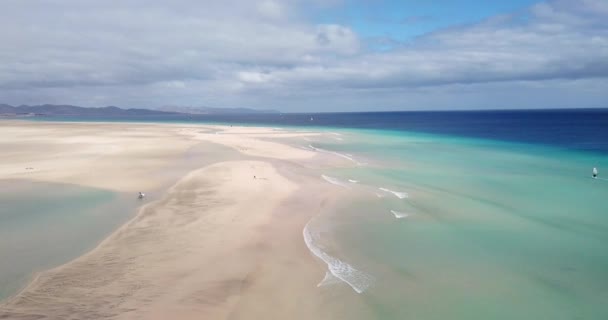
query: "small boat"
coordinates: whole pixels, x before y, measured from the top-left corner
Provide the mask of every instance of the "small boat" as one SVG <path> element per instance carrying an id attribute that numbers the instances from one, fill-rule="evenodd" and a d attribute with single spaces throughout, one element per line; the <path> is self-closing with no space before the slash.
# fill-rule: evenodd
<path id="1" fill-rule="evenodd" d="M 593 178 L 597 178 L 598 174 L 598 172 L 597 168 L 594 167 L 592 170 L 592 176 Z"/>

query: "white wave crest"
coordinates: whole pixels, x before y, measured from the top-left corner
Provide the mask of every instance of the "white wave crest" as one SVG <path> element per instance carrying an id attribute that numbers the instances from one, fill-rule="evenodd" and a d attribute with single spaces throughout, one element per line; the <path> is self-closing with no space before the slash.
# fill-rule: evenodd
<path id="1" fill-rule="evenodd" d="M 408 213 L 400 212 L 393 210 L 391 210 L 391 212 L 395 217 L 395 218 L 399 219 L 403 218 L 407 218 L 409 215 Z"/>
<path id="2" fill-rule="evenodd" d="M 317 285 L 317 287 L 321 287 L 323 286 L 336 284 L 342 282 L 339 278 L 335 277 L 330 271 L 326 271 L 326 273 L 324 277 Z"/>
<path id="3" fill-rule="evenodd" d="M 397 198 L 402 199 L 408 198 L 408 194 L 405 192 L 401 192 L 395 191 L 385 188 L 379 188 L 379 190 L 389 193 L 390 193 L 396 196 Z"/>
<path id="4" fill-rule="evenodd" d="M 349 264 L 338 259 L 324 252 L 316 243 L 319 237 L 319 235 L 312 232 L 309 227 L 310 222 L 303 228 L 303 235 L 305 243 L 310 251 L 317 257 L 327 264 L 329 274 L 346 283 L 357 293 L 363 293 L 373 282 L 373 278 L 369 275 L 358 270 Z M 323 280 L 317 285 L 320 286 L 325 285 L 331 282 L 331 278 L 326 274 Z"/>
<path id="5" fill-rule="evenodd" d="M 328 182 L 332 184 L 340 186 L 346 188 L 350 188 L 350 186 L 345 182 L 337 178 L 332 177 L 324 175 L 321 175 L 322 178 Z"/>
<path id="6" fill-rule="evenodd" d="M 358 165 L 362 165 L 367 164 L 355 160 L 351 154 L 345 154 L 337 152 L 315 147 L 311 144 L 308 144 L 310 148 L 315 151 L 320 152 L 331 154 L 336 156 L 341 157 L 350 161 L 353 162 Z"/>
<path id="7" fill-rule="evenodd" d="M 359 182 L 358 180 L 351 179 L 347 180 L 352 183 L 356 183 L 355 184 Z"/>

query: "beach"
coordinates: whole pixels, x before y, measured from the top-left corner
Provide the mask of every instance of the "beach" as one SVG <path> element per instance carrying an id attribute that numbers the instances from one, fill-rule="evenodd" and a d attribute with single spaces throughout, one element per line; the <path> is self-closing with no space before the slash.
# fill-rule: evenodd
<path id="1" fill-rule="evenodd" d="M 2 121 L 0 128 L 0 145 L 3 151 L 0 173 L 0 201 L 0 257 L 0 296 L 0 318 L 15 319 L 350 319 L 605 319 L 608 257 L 604 249 L 608 227 L 605 202 L 608 186 L 602 173 L 608 164 L 603 140 L 573 146 L 570 136 L 591 137 L 591 131 L 605 132 L 605 127 L 574 126 L 560 138 L 550 140 L 549 127 L 513 126 L 513 136 L 525 129 L 538 141 L 554 141 L 550 144 L 504 139 L 504 131 L 494 139 L 398 130 L 279 126 L 267 124 L 217 124 L 184 122 L 99 122 L 77 119 L 73 122 L 45 121 Z M 467 130 L 488 133 L 475 117 L 466 125 Z M 314 119 L 342 121 L 343 115 L 318 115 Z M 442 130 L 458 130 L 465 126 L 460 120 Z M 593 180 L 591 169 L 598 166 L 601 175 Z M 138 191 L 147 195 L 138 200 Z"/>
<path id="2" fill-rule="evenodd" d="M 8 0 L 1 4 L 0 101 L 0 320 L 250 320 L 608 320 L 608 0 L 426 1 L 259 0 L 203 1 L 148 1 Z"/>
<path id="3" fill-rule="evenodd" d="M 84 255 L 52 269 L 38 273 L 27 286 L 0 305 L 0 318 L 21 319 L 81 319 L 85 318 L 148 319 L 193 319 L 202 317 L 212 319 L 263 317 L 302 319 L 332 317 L 323 307 L 316 285 L 323 277 L 325 266 L 308 251 L 301 232 L 312 216 L 331 204 L 336 188 L 322 182 L 308 167 L 320 164 L 319 156 L 313 152 L 277 142 L 281 139 L 317 135 L 313 133 L 295 133 L 266 128 L 156 124 L 112 123 L 61 123 L 16 121 L 2 123 L 0 137 L 5 156 L 0 168 L 0 179 L 38 181 L 86 186 L 133 194 L 155 190 L 154 200 L 145 199 L 134 217 Z M 187 152 L 193 148 L 223 146 L 212 161 Z"/>

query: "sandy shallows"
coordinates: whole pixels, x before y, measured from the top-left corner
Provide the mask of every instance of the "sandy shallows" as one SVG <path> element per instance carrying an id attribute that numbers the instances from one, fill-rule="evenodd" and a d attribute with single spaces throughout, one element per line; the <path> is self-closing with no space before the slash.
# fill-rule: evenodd
<path id="1" fill-rule="evenodd" d="M 318 133 L 297 133 L 269 128 L 249 128 L 171 124 L 86 123 L 56 123 L 9 121 L 0 126 L 0 146 L 4 152 L 0 168 L 0 179 L 19 179 L 68 183 L 117 191 L 160 190 L 192 168 L 215 164 L 190 172 L 164 194 L 160 194 L 133 219 L 114 233 L 91 252 L 65 265 L 43 273 L 20 293 L 0 305 L 0 319 L 355 319 L 359 313 L 332 290 L 317 287 L 325 272 L 325 265 L 309 252 L 302 238 L 302 229 L 310 219 L 335 199 L 336 187 L 323 182 L 314 170 L 302 165 L 324 160 L 317 153 L 285 144 L 280 140 L 314 136 Z M 357 300 L 357 295 L 345 285 L 346 296 Z"/>
<path id="2" fill-rule="evenodd" d="M 215 143 L 233 149 L 244 155 L 278 159 L 306 159 L 315 156 L 313 152 L 295 148 L 285 144 L 264 141 L 263 138 L 290 138 L 302 136 L 315 135 L 314 133 L 297 133 L 266 128 L 247 128 L 224 126 L 140 123 L 77 123 L 18 121 L 1 121 L 0 126 L 0 149 L 2 153 L 0 164 L 0 179 L 20 179 L 74 184 L 122 192 L 150 191 L 173 183 L 184 173 L 166 174 L 176 169 L 176 163 L 195 146 L 205 143 Z"/>
<path id="3" fill-rule="evenodd" d="M 297 265 L 299 261 L 288 261 L 293 257 L 301 256 L 304 264 L 313 268 L 317 267 L 304 250 L 284 254 L 270 253 L 274 237 L 270 232 L 276 209 L 298 189 L 296 185 L 282 176 L 269 163 L 256 161 L 236 161 L 219 163 L 190 173 L 176 184 L 164 198 L 143 208 L 137 217 L 117 231 L 91 252 L 68 264 L 42 274 L 22 292 L 0 307 L 0 318 L 21 319 L 87 319 L 110 318 L 135 319 L 222 319 L 239 315 L 245 318 L 253 312 L 278 315 L 298 311 L 288 304 L 278 305 L 262 295 L 253 300 L 243 298 L 257 293 L 282 291 L 280 287 L 264 289 L 264 278 L 269 276 L 267 271 L 272 269 L 269 258 L 287 265 Z M 297 280 L 312 290 L 315 282 Z M 293 275 L 285 274 L 287 290 L 290 279 Z M 303 247 L 301 240 L 293 243 L 299 248 Z M 288 300 L 298 302 L 297 297 Z"/>
<path id="4" fill-rule="evenodd" d="M 20 179 L 74 184 L 122 192 L 132 192 L 152 190 L 176 181 L 173 176 L 169 177 L 158 173 L 169 170 L 191 148 L 199 142 L 186 139 L 174 133 L 175 129 L 168 126 L 139 124 L 69 123 L 9 121 L 0 123 L 0 148 L 2 152 L 2 161 L 0 161 L 0 179 Z"/>

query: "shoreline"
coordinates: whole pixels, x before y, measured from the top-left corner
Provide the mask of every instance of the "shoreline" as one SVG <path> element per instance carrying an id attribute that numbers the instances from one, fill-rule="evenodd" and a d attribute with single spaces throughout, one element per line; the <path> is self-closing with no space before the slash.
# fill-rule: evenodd
<path id="1" fill-rule="evenodd" d="M 259 269 L 259 262 L 277 274 L 288 273 L 291 263 L 279 262 L 286 257 L 305 267 L 300 275 L 308 274 L 310 279 L 304 281 L 305 276 L 292 280 L 284 291 L 305 292 L 314 301 L 314 290 L 319 279 L 310 281 L 318 276 L 319 264 L 302 239 L 302 231 L 314 213 L 314 207 L 319 203 L 305 204 L 311 197 L 321 201 L 324 197 L 319 189 L 331 193 L 331 187 L 324 186 L 321 180 L 299 175 L 298 170 L 304 170 L 295 163 L 307 161 L 317 155 L 313 152 L 299 149 L 275 141 L 263 140 L 259 138 L 294 138 L 318 133 L 297 133 L 260 127 L 237 128 L 214 126 L 189 126 L 163 125 L 177 139 L 184 139 L 181 145 L 193 146 L 202 142 L 208 142 L 228 147 L 240 154 L 235 161 L 234 156 L 188 171 L 159 198 L 140 207 L 134 216 L 100 242 L 91 250 L 71 261 L 46 271 L 40 272 L 21 290 L 0 302 L 0 315 L 27 318 L 26 314 L 43 314 L 49 319 L 68 315 L 62 308 L 67 308 L 71 297 L 81 305 L 87 304 L 81 293 L 88 292 L 87 296 L 101 295 L 87 307 L 82 309 L 83 315 L 103 308 L 97 301 L 104 301 L 103 296 L 122 291 L 132 293 L 131 299 L 124 298 L 120 304 L 125 306 L 126 313 L 110 316 L 121 318 L 149 312 L 156 314 L 164 313 L 168 316 L 183 312 L 180 317 L 189 318 L 192 314 L 203 311 L 214 317 L 220 317 L 227 312 L 260 310 L 252 305 L 244 307 L 240 303 L 237 309 L 233 303 L 226 302 L 220 307 L 197 303 L 187 303 L 188 307 L 182 310 L 178 310 L 165 300 L 161 299 L 155 304 L 150 304 L 149 300 L 154 298 L 152 292 L 159 289 L 150 283 L 152 277 L 162 282 L 179 279 L 184 275 L 176 275 L 168 270 L 142 270 L 142 265 L 160 267 L 183 258 L 182 272 L 190 272 L 193 278 L 202 281 L 198 289 L 206 287 L 205 276 L 195 272 L 191 268 L 203 262 L 191 257 L 185 247 L 208 256 L 208 260 L 226 259 L 225 267 L 231 268 L 249 261 L 249 270 L 233 270 L 232 276 L 225 273 L 225 277 L 239 279 L 238 290 L 232 285 L 229 300 L 242 300 L 250 295 L 256 299 L 270 294 L 265 287 L 272 283 L 277 287 L 282 280 L 273 275 L 263 273 L 252 280 L 250 272 Z M 122 266 L 135 273 L 124 279 L 141 277 L 139 284 L 126 282 L 103 280 L 101 284 L 94 281 L 95 275 L 108 278 L 111 268 L 121 264 L 120 259 L 129 256 L 124 246 L 116 246 L 123 238 L 154 221 L 150 216 L 160 215 L 149 213 L 177 209 L 172 216 L 165 213 L 164 228 L 156 229 L 160 233 L 183 228 L 184 233 L 172 235 L 179 238 L 191 228 L 207 229 L 211 225 L 233 231 L 205 239 L 216 244 L 216 248 L 232 247 L 244 256 L 232 262 L 230 256 L 209 247 L 204 249 L 189 243 L 204 235 L 194 234 L 150 256 L 151 252 L 163 247 L 166 243 L 153 238 L 138 239 L 143 243 L 126 241 L 123 245 L 140 249 L 143 256 L 136 255 L 126 260 Z M 182 226 L 171 220 L 180 212 L 191 209 L 193 204 L 183 199 L 193 192 L 202 192 L 201 196 L 206 197 L 205 203 L 213 203 L 219 206 L 204 209 L 191 221 Z M 59 170 L 56 174 L 33 178 L 32 180 L 50 181 L 79 178 L 66 173 L 70 170 Z M 289 220 L 276 219 L 277 211 L 282 208 L 296 209 L 293 214 L 298 216 L 297 223 Z M 44 126 L 82 129 L 83 125 L 28 122 L 27 127 Z M 224 181 L 225 176 L 220 173 L 213 173 L 214 170 L 233 172 L 238 172 L 237 182 Z M 231 235 L 236 230 L 243 234 L 249 234 L 250 240 L 258 239 L 252 243 L 240 242 Z M 251 203 L 255 203 L 255 216 L 240 216 L 235 208 L 245 205 L 242 211 L 252 208 Z M 296 316 L 294 305 L 275 312 L 279 314 Z M 160 127 L 153 123 L 128 129 L 135 133 L 143 127 L 148 130 Z M 0 180 L 15 176 L 14 172 L 0 168 Z M 302 181 L 296 183 L 279 173 L 286 170 Z M 309 196 L 306 200 L 297 195 L 306 184 Z M 94 124 L 102 129 L 115 129 L 125 124 L 114 125 Z M 95 185 L 99 182 L 88 179 L 76 180 L 84 185 Z M 223 181 L 232 187 L 214 185 L 208 181 L 210 176 L 212 181 Z M 275 235 L 260 233 L 265 228 L 276 229 Z M 280 236 L 290 240 L 275 244 L 273 237 Z M 181 284 L 181 289 L 174 292 L 188 292 L 188 284 Z M 170 252 L 184 250 L 184 256 L 177 257 Z M 116 186 L 116 190 L 131 190 L 132 186 Z M 213 197 L 218 188 L 224 190 L 221 197 Z M 222 134 L 210 134 L 204 130 L 221 130 Z M 106 154 L 102 153 L 100 157 L 86 160 L 103 161 Z M 265 184 L 264 189 L 250 189 L 256 184 Z M 214 210 L 222 212 L 225 216 L 218 215 L 213 218 L 203 216 L 214 216 Z M 219 288 L 208 288 L 210 295 L 216 294 Z M 268 188 L 274 189 L 273 198 L 269 198 Z M 98 257 L 101 256 L 111 257 L 111 263 Z M 217 268 L 218 275 L 228 271 Z M 265 197 L 265 201 L 261 205 L 256 202 Z M 207 223 L 191 222 L 208 219 Z M 118 272 L 112 279 L 120 279 L 117 275 L 125 273 Z M 160 166 L 153 169 L 158 172 L 164 167 Z M 162 255 L 174 257 L 167 261 Z M 291 231 L 285 233 L 280 225 Z M 125 291 L 123 285 L 133 287 Z M 108 303 L 117 300 L 108 297 Z M 233 220 L 224 220 L 231 215 Z M 175 158 L 168 163 L 175 164 Z M 202 171 L 205 177 L 200 177 Z M 272 254 L 266 252 L 278 251 Z M 245 194 L 243 188 L 248 190 Z"/>
<path id="2" fill-rule="evenodd" d="M 22 288 L 17 292 L 1 300 L 0 301 L 0 311 L 2 311 L 2 306 L 11 303 L 11 301 L 17 299 L 21 295 L 25 293 L 29 290 L 35 288 L 39 278 L 45 274 L 59 271 L 64 268 L 80 259 L 85 259 L 88 255 L 92 254 L 102 246 L 105 242 L 109 241 L 114 234 L 127 227 L 129 223 L 135 219 L 147 206 L 148 206 L 160 200 L 155 200 L 145 204 L 138 208 L 133 216 L 123 223 L 119 225 L 116 229 L 112 231 L 97 244 L 89 250 L 73 259 L 58 266 L 35 273 L 30 281 Z"/>
<path id="3" fill-rule="evenodd" d="M 245 208 L 225 211 L 202 224 L 210 228 L 191 233 L 179 232 L 177 236 L 191 234 L 167 248 L 141 240 L 131 242 L 154 251 L 138 251 L 126 246 L 109 257 L 112 263 L 104 272 L 95 272 L 91 261 L 87 278 L 71 273 L 58 281 L 69 292 L 79 292 L 79 297 L 48 304 L 60 308 L 95 311 L 79 318 L 153 318 L 189 318 L 182 313 L 189 310 L 199 318 L 362 319 L 444 318 L 446 314 L 463 319 L 479 317 L 570 317 L 587 316 L 601 318 L 606 313 L 598 297 L 603 297 L 605 272 L 600 266 L 607 262 L 602 246 L 607 217 L 601 214 L 606 185 L 590 178 L 590 167 L 607 168 L 606 157 L 534 146 L 524 147 L 501 143 L 472 143 L 468 140 L 415 136 L 395 136 L 357 132 L 343 135 L 343 142 L 324 132 L 319 137 L 281 138 L 286 133 L 256 128 L 183 127 L 188 134 L 178 135 L 166 127 L 145 125 L 125 128 L 126 139 L 143 139 L 155 144 L 166 132 L 179 141 L 215 139 L 232 144 L 227 160 L 258 161 L 271 164 L 281 176 L 298 186 L 297 190 L 277 203 L 273 210 L 258 210 L 258 203 L 265 203 L 265 193 L 257 193 Z M 306 248 L 303 228 L 316 213 L 322 213 L 319 220 L 311 224 L 310 231 L 320 234 L 319 247 L 328 254 L 373 277 L 373 285 L 361 295 L 337 279 L 322 281 L 328 267 Z M 27 152 L 25 144 L 54 151 L 78 148 L 78 140 L 66 139 L 76 145 L 50 146 L 14 135 L 16 142 L 11 157 Z M 104 130 L 117 131 L 122 126 L 79 124 L 56 127 L 58 132 L 80 132 L 87 126 L 106 140 Z M 136 282 L 90 293 L 89 279 L 103 283 L 122 274 Z M 209 194 L 202 203 L 232 206 L 246 195 L 229 191 L 222 198 Z M 305 147 L 309 144 L 370 163 L 360 167 L 343 157 Z M 164 171 L 165 166 L 146 167 L 151 173 L 126 172 L 125 177 L 158 177 L 154 172 Z M 47 290 L 48 295 L 32 296 L 28 303 L 43 303 L 57 291 Z M 313 152 L 311 158 L 290 157 L 292 148 Z M 287 159 L 264 157 L 269 145 Z M 264 176 L 247 171 L 245 182 L 249 185 L 275 180 L 253 180 L 250 175 Z M 142 154 L 136 152 L 116 159 L 138 162 Z M 123 317 L 111 315 L 103 306 L 126 310 Z M 271 219 L 254 226 L 249 219 L 261 214 Z M 88 183 L 97 183 L 84 176 L 58 176 Z M 60 310 L 39 309 L 28 313 L 44 315 Z M 156 223 L 161 230 L 174 230 L 175 224 Z M 171 159 L 157 149 L 152 155 L 154 159 Z M 152 234 L 164 242 L 172 239 L 155 230 Z M 99 175 L 108 172 L 102 157 Z M 407 218 L 397 219 L 395 213 L 411 213 Z M 90 160 L 89 153 L 69 153 Z M 180 211 L 167 202 L 164 210 Z M 197 183 L 181 191 L 205 187 Z M 183 198 L 179 201 L 183 207 L 193 207 Z M 212 187 L 222 174 L 211 177 Z M 190 245 L 208 246 L 203 252 Z M 91 293 L 96 298 L 93 303 L 85 299 Z M 256 143 L 260 138 L 277 144 Z M 218 211 L 200 208 L 198 213 Z M 141 149 L 145 161 L 150 154 Z M 247 143 L 236 141 L 241 134 Z M 542 307 L 533 301 L 544 300 Z M 170 260 L 156 261 L 163 256 Z M 116 170 L 129 169 L 119 165 Z"/>

